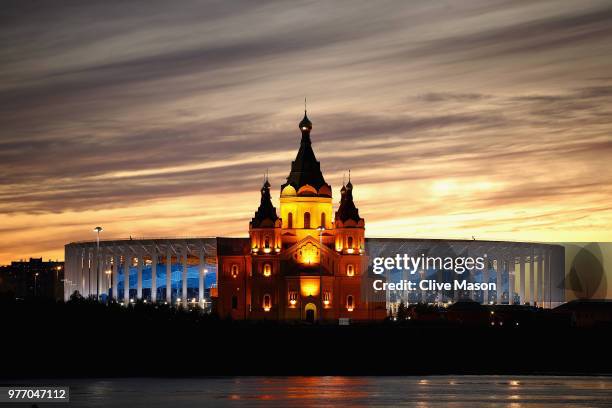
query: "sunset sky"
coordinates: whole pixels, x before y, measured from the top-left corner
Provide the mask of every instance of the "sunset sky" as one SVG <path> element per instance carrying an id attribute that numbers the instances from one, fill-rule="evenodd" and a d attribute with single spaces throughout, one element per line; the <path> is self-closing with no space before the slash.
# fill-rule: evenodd
<path id="1" fill-rule="evenodd" d="M 604 1 L 371 2 L 181 1 L 19 1 L 2 2 L 0 21 L 0 264 L 31 256 L 62 259 L 64 243 L 95 238 L 93 226 L 104 226 L 103 238 L 155 236 L 246 236 L 250 219 L 258 204 L 263 175 L 268 167 L 275 205 L 299 145 L 298 125 L 307 96 L 314 148 L 337 204 L 343 176 L 350 167 L 355 197 L 369 237 L 414 237 L 504 239 L 520 241 L 612 241 L 612 2 Z"/>

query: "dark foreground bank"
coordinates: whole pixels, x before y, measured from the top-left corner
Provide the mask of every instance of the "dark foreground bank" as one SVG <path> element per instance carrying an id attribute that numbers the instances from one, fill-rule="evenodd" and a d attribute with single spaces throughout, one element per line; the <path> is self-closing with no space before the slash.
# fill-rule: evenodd
<path id="1" fill-rule="evenodd" d="M 351 326 L 290 324 L 220 321 L 212 316 L 160 306 L 138 305 L 127 308 L 117 305 L 108 306 L 85 301 L 66 304 L 4 301 L 0 306 L 0 346 L 4 357 L 0 375 L 5 378 L 158 376 L 171 377 L 215 375 L 397 375 L 420 374 L 612 374 L 611 354 L 609 344 L 612 332 L 609 328 L 576 328 L 554 321 L 540 320 L 520 326 L 469 326 L 448 322 L 390 322 Z"/>

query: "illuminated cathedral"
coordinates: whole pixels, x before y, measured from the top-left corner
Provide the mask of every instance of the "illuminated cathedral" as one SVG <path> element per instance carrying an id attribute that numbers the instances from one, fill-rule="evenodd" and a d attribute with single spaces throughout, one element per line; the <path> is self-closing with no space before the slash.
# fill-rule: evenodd
<path id="1" fill-rule="evenodd" d="M 350 180 L 340 189 L 340 201 L 337 211 L 333 215 L 332 188 L 325 180 L 313 150 L 310 135 L 313 126 L 305 111 L 304 116 L 299 125 L 301 132 L 301 143 L 287 180 L 280 188 L 280 215 L 271 201 L 270 184 L 267 177 L 261 189 L 260 205 L 249 224 L 249 240 L 229 239 L 219 243 L 216 310 L 221 318 L 246 319 L 329 321 L 345 318 L 356 320 L 377 320 L 386 317 L 385 301 L 375 300 L 368 275 L 368 257 L 365 252 L 365 223 L 353 201 L 353 186 Z"/>

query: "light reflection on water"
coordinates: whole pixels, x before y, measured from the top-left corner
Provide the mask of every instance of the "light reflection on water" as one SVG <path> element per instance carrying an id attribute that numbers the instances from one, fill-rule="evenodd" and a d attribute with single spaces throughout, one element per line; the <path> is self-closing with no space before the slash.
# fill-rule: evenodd
<path id="1" fill-rule="evenodd" d="M 163 379 L 159 378 L 148 378 L 61 380 L 41 380 L 34 382 L 40 384 L 70 385 L 71 389 L 71 404 L 66 406 L 91 407 L 164 407 L 179 408 L 197 406 L 255 406 L 274 407 L 337 406 L 349 407 L 372 406 L 450 407 L 467 407 L 472 408 L 505 406 L 517 408 L 554 407 L 612 407 L 612 377 L 460 376 L 428 376 L 424 377 L 260 377 Z"/>

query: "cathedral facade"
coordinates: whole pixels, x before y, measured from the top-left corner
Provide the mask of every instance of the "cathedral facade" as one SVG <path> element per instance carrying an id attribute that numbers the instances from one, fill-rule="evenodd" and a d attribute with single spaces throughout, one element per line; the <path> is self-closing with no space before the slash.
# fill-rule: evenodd
<path id="1" fill-rule="evenodd" d="M 329 321 L 345 318 L 356 320 L 380 320 L 386 316 L 385 301 L 375 300 L 368 271 L 368 257 L 365 251 L 365 223 L 353 201 L 353 186 L 350 180 L 340 189 L 340 205 L 333 214 L 332 188 L 325 180 L 313 150 L 310 135 L 313 126 L 306 113 L 300 123 L 301 143 L 287 180 L 280 188 L 280 212 L 276 210 L 271 201 L 270 183 L 266 179 L 261 189 L 261 202 L 249 225 L 249 241 L 228 239 L 218 247 L 218 268 L 216 310 L 221 318 L 285 320 Z"/>

